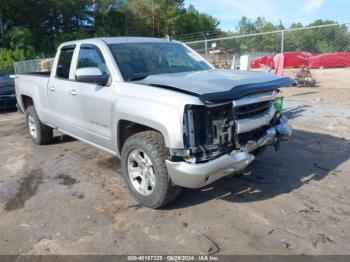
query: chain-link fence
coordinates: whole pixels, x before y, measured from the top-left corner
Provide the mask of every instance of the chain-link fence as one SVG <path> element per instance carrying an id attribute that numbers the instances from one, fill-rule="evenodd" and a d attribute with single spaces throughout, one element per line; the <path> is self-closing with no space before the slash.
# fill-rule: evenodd
<path id="1" fill-rule="evenodd" d="M 336 72 L 331 76 L 335 78 L 350 74 L 350 39 L 349 24 L 330 24 L 317 26 L 301 28 L 296 28 L 284 30 L 246 35 L 236 35 L 225 37 L 188 42 L 186 44 L 203 56 L 212 64 L 218 68 L 246 69 L 250 70 L 269 71 L 275 71 L 280 74 L 290 75 L 301 79 L 312 78 L 314 74 L 320 78 L 318 82 L 322 82 L 322 75 L 328 68 L 327 73 Z"/>
<path id="2" fill-rule="evenodd" d="M 235 62 L 235 66 L 239 66 L 239 58 L 243 55 L 249 55 L 252 67 L 254 68 L 266 66 L 271 67 L 270 60 L 263 57 L 266 56 L 274 56 L 280 53 L 285 53 L 286 67 L 300 67 L 300 64 L 293 62 L 289 66 L 288 58 L 292 59 L 301 58 L 296 55 L 305 56 L 306 61 L 301 65 L 317 68 L 350 67 L 350 41 L 349 24 L 332 24 L 311 27 L 299 28 L 245 35 L 236 35 L 218 38 L 187 42 L 189 46 L 208 59 L 208 61 L 217 67 L 230 67 L 234 58 L 236 58 Z M 295 57 L 289 53 L 295 53 Z M 311 59 L 306 59 L 309 55 Z M 338 60 L 336 61 L 327 61 L 329 60 Z M 260 58 L 260 60 L 255 59 Z"/>

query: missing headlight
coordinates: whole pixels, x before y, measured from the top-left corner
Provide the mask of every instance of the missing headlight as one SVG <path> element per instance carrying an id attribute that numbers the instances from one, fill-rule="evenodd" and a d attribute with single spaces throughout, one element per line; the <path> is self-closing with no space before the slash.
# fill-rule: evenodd
<path id="1" fill-rule="evenodd" d="M 191 153 L 191 156 L 196 158 L 196 162 L 203 162 L 212 159 L 229 152 L 235 148 L 234 130 L 235 128 L 233 107 L 232 103 L 226 103 L 228 104 L 210 107 L 194 105 L 187 105 L 185 109 L 184 118 L 184 143 L 186 148 L 190 149 Z"/>

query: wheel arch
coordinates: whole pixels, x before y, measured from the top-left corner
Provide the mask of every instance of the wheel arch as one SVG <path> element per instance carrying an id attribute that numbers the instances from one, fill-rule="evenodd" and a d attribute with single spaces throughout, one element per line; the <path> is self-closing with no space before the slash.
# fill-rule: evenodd
<path id="1" fill-rule="evenodd" d="M 24 111 L 26 111 L 28 107 L 34 105 L 34 98 L 33 100 L 32 96 L 22 94 L 20 97 L 21 97 L 21 101 L 23 108 Z"/>
<path id="2" fill-rule="evenodd" d="M 117 128 L 117 145 L 118 155 L 120 155 L 124 144 L 127 139 L 134 134 L 146 131 L 155 131 L 161 134 L 166 144 L 166 140 L 164 134 L 159 130 L 153 127 L 146 125 L 145 125 L 132 121 L 122 119 L 118 121 Z"/>

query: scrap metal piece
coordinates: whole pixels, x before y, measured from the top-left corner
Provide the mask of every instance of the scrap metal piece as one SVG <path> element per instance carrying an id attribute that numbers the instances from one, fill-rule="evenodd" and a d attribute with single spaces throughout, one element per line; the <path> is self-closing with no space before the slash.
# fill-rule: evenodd
<path id="1" fill-rule="evenodd" d="M 305 66 L 303 66 L 297 74 L 295 79 L 297 82 L 297 86 L 300 87 L 316 87 L 316 78 L 315 80 L 312 76 L 309 68 Z"/>

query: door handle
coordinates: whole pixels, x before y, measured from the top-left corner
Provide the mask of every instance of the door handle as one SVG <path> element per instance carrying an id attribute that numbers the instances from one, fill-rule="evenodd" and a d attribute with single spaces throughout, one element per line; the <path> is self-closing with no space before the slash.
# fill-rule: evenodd
<path id="1" fill-rule="evenodd" d="M 49 85 L 49 90 L 54 91 L 55 91 L 55 88 L 52 84 L 50 87 Z"/>
<path id="2" fill-rule="evenodd" d="M 78 95 L 77 94 L 77 91 L 75 89 L 71 89 L 73 90 L 70 90 L 70 94 L 74 96 Z"/>

